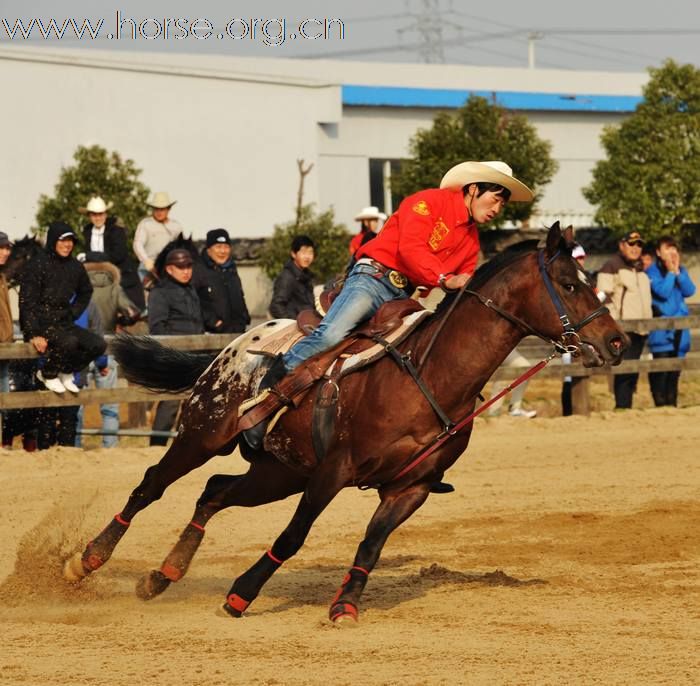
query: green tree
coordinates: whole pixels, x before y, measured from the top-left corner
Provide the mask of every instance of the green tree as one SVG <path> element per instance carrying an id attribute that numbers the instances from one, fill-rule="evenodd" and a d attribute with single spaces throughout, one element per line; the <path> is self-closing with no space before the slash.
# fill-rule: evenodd
<path id="1" fill-rule="evenodd" d="M 650 78 L 643 90 L 643 99 L 634 113 L 619 125 L 605 127 L 601 140 L 607 158 L 598 162 L 593 171 L 593 182 L 582 191 L 587 200 L 597 206 L 596 221 L 610 228 L 617 236 L 636 228 L 648 239 L 658 238 L 665 233 L 680 237 L 683 227 L 700 222 L 700 71 L 692 65 L 679 65 L 670 59 L 659 68 L 650 68 Z"/>
<path id="2" fill-rule="evenodd" d="M 349 260 L 348 244 L 352 236 L 344 225 L 335 223 L 334 212 L 332 208 L 322 213 L 316 213 L 312 203 L 300 207 L 299 220 L 275 226 L 273 236 L 265 242 L 260 255 L 260 266 L 270 279 L 274 279 L 279 273 L 290 256 L 290 246 L 293 238 L 297 235 L 308 235 L 316 244 L 316 258 L 311 268 L 319 281 L 324 282 L 343 271 Z"/>
<path id="3" fill-rule="evenodd" d="M 539 138 L 534 127 L 524 115 L 514 114 L 482 97 L 471 96 L 464 105 L 454 113 L 442 112 L 435 116 L 432 128 L 419 130 L 410 141 L 411 158 L 401 164 L 400 172 L 392 177 L 392 189 L 402 197 L 423 189 L 438 187 L 443 174 L 457 163 L 469 160 L 502 160 L 512 167 L 514 174 L 535 192 L 534 203 L 514 203 L 506 206 L 505 211 L 491 224 L 494 228 L 506 221 L 522 221 L 529 218 L 537 201 L 538 191 L 550 181 L 559 166 L 550 156 L 551 143 Z"/>
<path id="4" fill-rule="evenodd" d="M 65 221 L 80 233 L 79 229 L 87 220 L 86 216 L 79 212 L 79 208 L 84 208 L 91 196 L 99 195 L 108 203 L 113 203 L 110 214 L 118 217 L 121 224 L 128 228 L 131 240 L 137 223 L 147 212 L 146 202 L 150 191 L 139 179 L 141 172 L 130 159 L 125 160 L 116 152 L 109 152 L 98 145 L 89 147 L 79 146 L 73 155 L 74 165 L 62 168 L 52 197 L 41 195 L 36 219 L 37 225 L 32 231 L 39 234 L 44 233 L 48 225 L 54 221 Z"/>

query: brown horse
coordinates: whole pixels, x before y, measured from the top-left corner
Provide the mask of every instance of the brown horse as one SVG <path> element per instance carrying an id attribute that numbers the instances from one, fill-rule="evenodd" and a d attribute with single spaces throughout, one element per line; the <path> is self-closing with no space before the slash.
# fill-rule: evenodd
<path id="1" fill-rule="evenodd" d="M 309 394 L 297 409 L 285 413 L 266 439 L 266 449 L 253 453 L 242 441 L 241 450 L 251 466 L 245 475 L 216 475 L 210 478 L 195 507 L 194 515 L 159 570 L 151 571 L 137 583 L 138 596 L 151 599 L 184 575 L 203 537 L 205 525 L 215 513 L 232 506 L 254 507 L 303 492 L 292 520 L 264 555 L 234 582 L 223 608 L 232 616 L 240 616 L 280 565 L 298 552 L 317 517 L 342 489 L 349 486 L 376 486 L 380 501 L 349 571 L 331 605 L 331 619 L 357 619 L 359 599 L 389 534 L 425 503 L 430 488 L 467 448 L 472 427 L 470 423 L 413 469 L 396 478 L 408 459 L 432 442 L 445 428 L 412 379 L 388 356 L 366 368 L 341 378 L 335 435 L 323 460 L 318 463 L 310 439 L 314 392 Z M 465 293 L 447 297 L 440 307 L 397 347 L 417 361 L 435 338 L 420 373 L 445 414 L 455 421 L 474 409 L 476 396 L 505 357 L 527 333 L 567 346 L 588 367 L 619 363 L 627 339 L 599 301 L 570 254 L 572 235 L 555 224 L 548 232 L 545 248 L 538 250 L 532 241 L 514 247 L 478 269 Z M 245 349 L 267 325 L 259 326 L 235 340 L 215 358 L 171 351 L 147 339 L 125 340 L 118 347 L 118 357 L 131 379 L 140 379 L 147 387 L 174 390 L 191 387 L 177 436 L 160 462 L 149 468 L 119 515 L 80 553 L 66 562 L 65 576 L 75 581 L 98 568 L 108 559 L 135 515 L 160 497 L 170 484 L 216 455 L 231 453 L 238 443 L 238 407 L 262 372 Z"/>

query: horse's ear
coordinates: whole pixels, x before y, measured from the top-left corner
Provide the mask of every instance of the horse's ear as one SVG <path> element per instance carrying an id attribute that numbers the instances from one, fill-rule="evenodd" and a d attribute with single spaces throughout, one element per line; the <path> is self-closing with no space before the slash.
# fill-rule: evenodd
<path id="1" fill-rule="evenodd" d="M 559 249 L 562 234 L 559 221 L 556 221 L 550 228 L 547 236 L 545 252 L 548 258 L 551 258 Z"/>
<path id="2" fill-rule="evenodd" d="M 563 238 L 567 247 L 567 248 L 571 249 L 575 243 L 574 234 L 574 230 L 572 225 L 570 225 L 563 231 L 562 236 Z"/>

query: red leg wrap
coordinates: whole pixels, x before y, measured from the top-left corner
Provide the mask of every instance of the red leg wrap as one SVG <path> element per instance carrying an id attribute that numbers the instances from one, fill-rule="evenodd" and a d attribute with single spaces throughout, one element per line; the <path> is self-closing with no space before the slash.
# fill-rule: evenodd
<path id="1" fill-rule="evenodd" d="M 358 611 L 356 607 L 350 603 L 341 603 L 336 606 L 332 606 L 330 617 L 331 621 L 336 621 L 339 617 L 344 616 L 349 616 L 356 620 L 357 620 L 358 616 Z"/>
<path id="2" fill-rule="evenodd" d="M 167 578 L 171 581 L 175 582 L 179 581 L 182 577 L 182 571 L 173 565 L 168 563 L 164 563 L 161 567 L 160 572 Z"/>
<path id="3" fill-rule="evenodd" d="M 237 612 L 242 613 L 249 606 L 250 602 L 245 600 L 238 595 L 232 592 L 227 598 L 227 602 L 230 607 Z"/>

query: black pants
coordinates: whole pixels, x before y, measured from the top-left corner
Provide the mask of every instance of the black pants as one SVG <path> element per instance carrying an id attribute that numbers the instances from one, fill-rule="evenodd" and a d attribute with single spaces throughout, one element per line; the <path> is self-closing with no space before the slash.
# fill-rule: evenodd
<path id="1" fill-rule="evenodd" d="M 48 344 L 43 371 L 45 378 L 55 378 L 60 373 L 69 373 L 78 371 L 88 366 L 90 362 L 104 353 L 106 349 L 106 343 L 102 337 L 77 325 L 70 325 L 60 328 L 50 329 L 45 336 L 48 340 Z"/>
<path id="2" fill-rule="evenodd" d="M 666 371 L 664 372 L 650 372 L 648 376 L 651 392 L 656 406 L 677 406 L 678 387 L 679 383 L 680 371 Z M 660 352 L 653 354 L 654 359 L 673 358 L 677 357 L 677 352 Z"/>
<path id="3" fill-rule="evenodd" d="M 176 400 L 171 401 L 160 401 L 157 406 L 152 428 L 155 431 L 171 431 L 175 422 L 180 405 L 180 401 Z M 155 436 L 150 438 L 150 446 L 165 446 L 169 439 L 165 437 L 157 437 Z"/>
<path id="4" fill-rule="evenodd" d="M 75 447 L 79 406 L 70 406 L 55 408 L 43 408 L 39 410 L 37 430 L 37 441 L 39 450 L 45 450 L 54 445 Z"/>
<path id="5" fill-rule="evenodd" d="M 615 375 L 614 382 L 615 408 L 630 409 L 632 406 L 633 395 L 636 390 L 639 373 L 632 374 L 623 374 Z M 623 360 L 637 360 L 640 358 L 646 339 L 645 335 L 630 332 L 626 332 L 630 340 L 630 346 L 623 354 Z"/>

